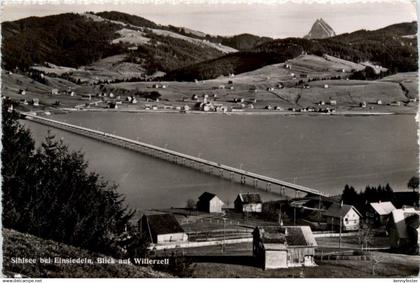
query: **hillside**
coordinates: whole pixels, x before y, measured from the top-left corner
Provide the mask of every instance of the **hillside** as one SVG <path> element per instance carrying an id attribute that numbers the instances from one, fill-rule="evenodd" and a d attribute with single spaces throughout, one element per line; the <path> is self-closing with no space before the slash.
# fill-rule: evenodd
<path id="1" fill-rule="evenodd" d="M 6 22 L 2 23 L 2 64 L 4 69 L 13 69 L 18 66 L 21 69 L 25 69 L 34 64 L 48 61 L 58 65 L 73 67 L 89 64 L 103 57 L 120 53 L 120 46 L 116 45 L 112 45 L 108 42 L 115 38 L 115 31 L 119 28 L 116 24 L 108 22 L 99 23 L 87 20 L 84 16 L 76 14 L 70 13 L 44 17 L 32 17 L 12 22 Z"/>
<path id="2" fill-rule="evenodd" d="M 251 51 L 237 53 L 233 56 L 229 55 L 176 70 L 168 74 L 167 79 L 178 80 L 211 79 L 234 72 L 235 73 L 254 70 L 268 64 L 281 63 L 285 61 L 296 57 L 303 53 L 307 53 L 322 56 L 326 54 L 342 59 L 356 63 L 369 62 L 380 65 L 390 70 L 391 73 L 402 72 L 416 71 L 418 67 L 417 62 L 418 55 L 417 50 L 417 39 L 412 37 L 413 33 L 417 30 L 417 22 L 403 23 L 391 26 L 374 31 L 358 31 L 329 38 L 313 40 L 294 38 L 279 39 L 260 44 Z M 241 61 L 249 61 L 253 63 L 244 68 L 242 65 Z"/>
<path id="3" fill-rule="evenodd" d="M 65 14 L 43 17 L 32 17 L 12 22 L 6 22 L 2 24 L 3 43 L 2 48 L 3 68 L 9 70 L 17 68 L 25 70 L 36 64 L 43 64 L 47 61 L 56 65 L 75 68 L 92 64 L 97 60 L 116 55 L 128 54 L 119 64 L 132 63 L 140 66 L 130 66 L 130 68 L 140 70 L 136 77 L 144 75 L 144 73 L 151 74 L 157 71 L 166 72 L 176 68 L 219 57 L 226 53 L 235 52 L 233 48 L 173 32 L 150 21 L 139 17 L 117 12 L 104 12 L 96 14 L 89 13 L 81 14 Z"/>
<path id="4" fill-rule="evenodd" d="M 45 240 L 31 235 L 18 232 L 14 230 L 2 229 L 3 241 L 3 274 L 10 276 L 19 274 L 25 277 L 38 278 L 100 278 L 104 277 L 117 278 L 163 278 L 172 277 L 171 275 L 153 270 L 149 267 L 143 267 L 126 264 L 65 264 L 39 263 L 39 258 L 53 258 L 58 257 L 63 259 L 70 258 L 75 259 L 82 258 L 91 259 L 95 262 L 96 258 L 105 256 L 64 244 L 49 240 Z M 37 259 L 37 264 L 18 264 L 10 262 L 12 257 L 17 258 Z"/>

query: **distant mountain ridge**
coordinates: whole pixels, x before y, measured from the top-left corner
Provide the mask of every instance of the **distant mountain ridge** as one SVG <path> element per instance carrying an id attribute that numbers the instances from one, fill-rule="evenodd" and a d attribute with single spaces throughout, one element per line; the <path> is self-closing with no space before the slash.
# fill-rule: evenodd
<path id="1" fill-rule="evenodd" d="M 332 27 L 326 22 L 321 18 L 316 20 L 312 27 L 310 31 L 304 38 L 307 39 L 322 39 L 331 37 L 336 36 L 336 34 Z"/>
<path id="2" fill-rule="evenodd" d="M 107 60 L 102 62 L 109 62 L 113 70 L 132 69 L 135 77 L 143 80 L 156 73 L 167 73 L 164 79 L 177 80 L 210 79 L 218 76 L 251 71 L 269 64 L 281 63 L 305 53 L 321 56 L 326 54 L 357 63 L 365 61 L 376 63 L 387 68 L 392 72 L 417 71 L 417 22 L 396 24 L 372 31 L 361 30 L 350 33 L 333 36 L 334 32 L 324 20 L 318 19 L 314 25 L 314 37 L 317 29 L 321 29 L 323 34 L 331 37 L 319 39 L 295 38 L 275 39 L 248 34 L 242 34 L 230 37 L 210 35 L 190 29 L 160 25 L 138 16 L 112 11 L 108 12 L 78 14 L 71 13 L 42 17 L 31 17 L 11 22 L 2 22 L 2 68 L 9 70 L 16 68 L 27 70 L 36 64 L 42 65 L 48 62 L 56 65 L 76 68 L 91 65 L 105 58 L 115 58 L 119 61 Z M 107 64 L 101 64 L 101 69 L 108 69 Z"/>

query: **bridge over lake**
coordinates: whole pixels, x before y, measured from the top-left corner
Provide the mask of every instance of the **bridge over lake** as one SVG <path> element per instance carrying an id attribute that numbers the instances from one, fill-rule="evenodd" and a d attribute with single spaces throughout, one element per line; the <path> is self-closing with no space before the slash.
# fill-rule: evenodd
<path id="1" fill-rule="evenodd" d="M 328 197 L 329 195 L 316 189 L 310 188 L 296 184 L 291 183 L 233 167 L 175 151 L 130 139 L 120 136 L 100 131 L 51 119 L 27 113 L 21 113 L 21 116 L 26 119 L 46 126 L 55 128 L 66 131 L 100 141 L 138 152 L 194 169 L 213 175 L 256 188 L 268 192 L 276 193 L 285 196 L 291 196 L 298 197 L 302 194 L 307 194 L 319 196 Z"/>

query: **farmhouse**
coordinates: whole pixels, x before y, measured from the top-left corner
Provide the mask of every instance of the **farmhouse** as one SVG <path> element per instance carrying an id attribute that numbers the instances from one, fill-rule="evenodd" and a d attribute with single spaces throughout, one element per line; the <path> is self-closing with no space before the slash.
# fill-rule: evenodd
<path id="1" fill-rule="evenodd" d="M 366 217 L 367 223 L 374 225 L 378 225 L 381 226 L 386 224 L 392 211 L 396 209 L 394 205 L 390 202 L 389 201 L 387 202 L 374 202 L 370 203 L 370 207 L 366 213 Z"/>
<path id="2" fill-rule="evenodd" d="M 234 202 L 235 209 L 238 211 L 243 212 L 255 212 L 260 213 L 262 210 L 262 202 L 261 198 L 259 194 L 245 193 L 239 193 L 237 197 Z"/>
<path id="3" fill-rule="evenodd" d="M 152 243 L 161 244 L 177 242 L 184 242 L 188 240 L 188 236 L 187 235 L 182 228 L 175 217 L 171 214 L 158 214 L 154 215 L 144 215 L 141 220 L 141 230 L 148 235 Z"/>
<path id="4" fill-rule="evenodd" d="M 222 208 L 224 204 L 215 194 L 207 192 L 204 192 L 199 198 L 199 199 L 197 203 L 197 209 L 201 211 L 204 211 L 210 213 L 220 213 L 222 212 Z"/>
<path id="5" fill-rule="evenodd" d="M 343 204 L 334 203 L 322 214 L 325 219 L 327 223 L 331 225 L 332 229 L 339 230 L 340 224 L 342 231 L 355 231 L 359 230 L 361 214 L 354 206 Z"/>
<path id="6" fill-rule="evenodd" d="M 419 254 L 419 234 L 420 230 L 419 223 L 420 211 L 413 208 L 404 208 L 402 209 L 396 209 L 392 211 L 387 227 L 391 248 L 395 250 L 409 254 Z"/>
<path id="7" fill-rule="evenodd" d="M 256 258 L 258 263 L 265 269 L 269 269 L 307 266 L 316 266 L 314 260 L 315 250 L 317 244 L 310 227 L 306 226 L 261 226 L 254 229 L 253 234 L 253 254 Z"/>

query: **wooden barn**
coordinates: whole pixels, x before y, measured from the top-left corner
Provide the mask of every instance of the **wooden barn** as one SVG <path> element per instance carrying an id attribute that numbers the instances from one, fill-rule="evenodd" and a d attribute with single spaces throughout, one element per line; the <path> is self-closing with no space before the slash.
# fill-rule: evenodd
<path id="1" fill-rule="evenodd" d="M 386 202 L 371 202 L 367 212 L 366 213 L 366 221 L 367 223 L 372 225 L 381 226 L 386 225 L 390 216 L 392 212 L 392 211 L 396 209 L 394 205 L 390 202 Z"/>
<path id="2" fill-rule="evenodd" d="M 260 195 L 255 193 L 239 193 L 237 197 L 234 202 L 235 209 L 240 212 L 252 212 L 261 213 L 262 209 L 262 201 Z"/>
<path id="3" fill-rule="evenodd" d="M 176 218 L 171 214 L 157 214 L 155 215 L 143 215 L 141 222 L 141 228 L 143 232 L 147 234 L 150 238 L 151 242 L 157 244 L 161 244 L 179 242 L 184 242 L 188 240 L 188 236 L 180 225 Z"/>
<path id="4" fill-rule="evenodd" d="M 256 227 L 253 233 L 253 254 L 256 258 L 259 265 L 266 269 L 270 269 L 296 267 L 306 266 L 304 267 L 316 266 L 314 261 L 315 249 L 317 247 L 317 243 L 309 226 L 259 226 L 261 227 Z"/>
<path id="5" fill-rule="evenodd" d="M 222 208 L 224 204 L 215 194 L 207 192 L 204 192 L 199 198 L 197 204 L 197 210 L 204 211 L 210 213 L 222 213 Z"/>
<path id="6" fill-rule="evenodd" d="M 341 203 L 333 203 L 326 211 L 322 213 L 322 215 L 329 226 L 334 230 L 339 230 L 341 225 L 342 231 L 358 231 L 360 227 L 360 219 L 362 215 L 360 213 L 354 206 Z"/>

